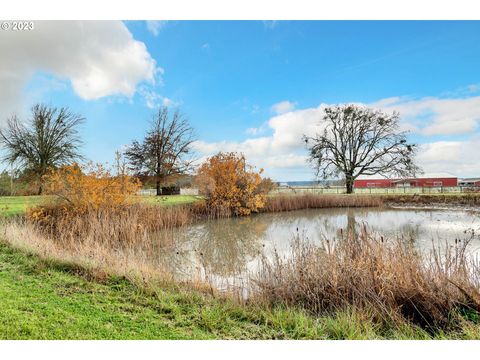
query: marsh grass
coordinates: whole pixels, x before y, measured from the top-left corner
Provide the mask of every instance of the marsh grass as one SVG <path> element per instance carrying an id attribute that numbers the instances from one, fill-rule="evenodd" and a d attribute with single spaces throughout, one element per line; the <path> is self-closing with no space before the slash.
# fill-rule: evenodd
<path id="1" fill-rule="evenodd" d="M 328 208 L 351 207 L 378 207 L 383 205 L 383 200 L 379 197 L 374 196 L 342 195 L 325 195 L 304 194 L 300 195 L 280 195 L 272 196 L 268 198 L 263 212 L 278 212 L 305 209 Z"/>
<path id="2" fill-rule="evenodd" d="M 470 314 L 471 320 L 480 313 L 480 270 L 478 262 L 467 255 L 466 250 L 469 241 L 456 244 L 453 248 L 448 246 L 443 250 L 435 248 L 428 254 L 421 254 L 412 243 L 401 239 L 388 241 L 382 237 L 372 236 L 365 228 L 358 234 L 349 233 L 335 243 L 325 240 L 321 246 L 316 246 L 298 237 L 294 241 L 291 254 L 285 258 L 276 253 L 272 260 L 263 259 L 261 269 L 255 278 L 257 301 L 269 304 L 283 304 L 287 306 L 299 306 L 314 315 L 328 314 L 353 308 L 370 314 L 376 323 L 389 322 L 396 324 L 407 322 L 415 324 L 429 331 L 459 327 L 462 320 L 461 314 Z"/>
<path id="3" fill-rule="evenodd" d="M 417 194 L 403 195 L 399 194 L 393 195 L 379 195 L 385 204 L 400 205 L 419 205 L 423 206 L 434 205 L 463 206 L 480 206 L 480 193 L 454 193 L 452 194 Z M 369 196 L 368 194 L 363 196 Z"/>

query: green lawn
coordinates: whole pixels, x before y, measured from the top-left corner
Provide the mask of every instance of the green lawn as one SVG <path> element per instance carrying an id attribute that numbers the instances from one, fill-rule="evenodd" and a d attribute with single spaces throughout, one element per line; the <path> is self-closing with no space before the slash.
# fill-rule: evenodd
<path id="1" fill-rule="evenodd" d="M 20 214 L 25 212 L 27 208 L 32 207 L 39 204 L 47 198 L 43 196 L 2 196 L 0 199 L 0 215 L 6 216 L 10 216 Z"/>
<path id="2" fill-rule="evenodd" d="M 142 196 L 141 199 L 144 202 L 149 204 L 170 205 L 188 204 L 193 203 L 202 199 L 202 196 L 188 195 L 167 195 L 165 196 Z"/>
<path id="3" fill-rule="evenodd" d="M 47 200 L 47 196 L 5 196 L 0 198 L 0 216 L 11 216 L 21 214 L 25 212 L 27 208 L 35 206 Z M 156 204 L 164 206 L 186 204 L 192 203 L 201 200 L 202 197 L 190 195 L 169 195 L 167 196 L 139 196 L 140 201 L 151 204 Z"/>
<path id="4" fill-rule="evenodd" d="M 289 311 L 266 311 L 244 308 L 228 301 L 214 298 L 196 291 L 165 288 L 148 292 L 142 290 L 123 279 L 111 278 L 102 282 L 90 281 L 79 274 L 79 268 L 41 260 L 0 243 L 0 339 L 203 339 L 226 338 L 319 338 L 319 327 L 313 320 L 299 312 Z"/>
<path id="5" fill-rule="evenodd" d="M 315 318 L 307 315 L 300 310 L 279 308 L 269 309 L 251 305 L 237 305 L 233 301 L 216 298 L 201 292 L 177 286 L 165 286 L 147 291 L 122 278 L 112 277 L 100 281 L 94 280 L 88 273 L 77 266 L 62 263 L 51 260 L 47 261 L 0 243 L 0 339 L 383 339 L 430 339 L 430 334 L 409 324 L 394 328 L 374 324 L 367 316 L 348 311 L 333 315 Z M 448 334 L 437 334 L 434 338 L 480 339 L 480 325 L 466 324 L 463 328 Z"/>

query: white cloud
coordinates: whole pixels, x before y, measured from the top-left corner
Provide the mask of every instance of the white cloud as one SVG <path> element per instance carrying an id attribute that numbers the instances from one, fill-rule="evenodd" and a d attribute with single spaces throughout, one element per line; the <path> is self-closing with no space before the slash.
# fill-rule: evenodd
<path id="1" fill-rule="evenodd" d="M 149 87 L 145 86 L 141 86 L 138 91 L 139 93 L 143 98 L 145 102 L 145 106 L 146 106 L 151 109 L 157 108 L 162 105 L 165 106 L 170 106 L 176 104 L 173 100 L 162 95 L 157 92 Z"/>
<path id="2" fill-rule="evenodd" d="M 258 134 L 259 132 L 259 128 L 247 128 L 246 132 L 248 135 L 252 135 L 254 136 Z"/>
<path id="3" fill-rule="evenodd" d="M 284 178 L 283 170 L 289 168 L 296 169 L 302 172 L 301 178 L 308 176 L 312 177 L 310 170 L 306 169 L 306 159 L 304 143 L 302 138 L 304 134 L 313 136 L 318 129 L 319 122 L 323 114 L 324 105 L 323 104 L 316 108 L 301 110 L 286 113 L 272 117 L 267 123 L 259 128 L 251 128 L 247 131 L 252 135 L 258 135 L 260 130 L 265 127 L 272 131 L 272 135 L 252 138 L 249 138 L 242 142 L 228 141 L 209 143 L 201 141 L 197 141 L 194 145 L 195 150 L 203 156 L 201 160 L 220 151 L 232 151 L 244 153 L 250 163 L 259 168 L 265 168 L 267 176 L 275 176 Z M 296 174 L 291 174 L 289 179 L 295 179 Z"/>
<path id="4" fill-rule="evenodd" d="M 282 101 L 271 106 L 271 111 L 277 114 L 281 114 L 292 111 L 296 108 L 295 107 L 296 104 L 286 100 L 287 101 Z"/>
<path id="5" fill-rule="evenodd" d="M 171 106 L 175 104 L 173 100 L 169 98 L 165 97 L 163 97 L 162 101 L 162 105 L 167 106 Z"/>
<path id="6" fill-rule="evenodd" d="M 427 173 L 448 171 L 459 176 L 473 176 L 480 175 L 480 169 L 478 165 L 478 143 L 480 143 L 480 135 L 474 135 L 471 139 L 464 141 L 428 141 L 429 137 L 435 135 L 474 134 L 480 120 L 480 97 L 446 99 L 430 97 L 418 99 L 411 99 L 399 97 L 393 97 L 380 100 L 365 106 L 380 108 L 386 111 L 399 111 L 402 119 L 401 129 L 423 136 L 426 142 L 419 148 L 418 163 Z M 249 161 L 256 166 L 265 168 L 267 176 L 273 176 L 278 180 L 301 180 L 310 179 L 314 174 L 308 166 L 305 145 L 302 139 L 303 135 L 312 136 L 321 131 L 321 122 L 326 104 L 322 104 L 316 108 L 296 110 L 292 109 L 270 118 L 266 124 L 259 128 L 248 128 L 246 134 L 253 136 L 243 141 L 225 141 L 214 143 L 198 142 L 194 145 L 198 152 L 205 156 L 211 155 L 219 151 L 234 151 L 243 152 Z M 269 136 L 257 137 L 262 127 L 271 132 Z"/>
<path id="7" fill-rule="evenodd" d="M 203 45 L 202 43 L 201 49 L 206 51 L 207 50 L 211 49 L 210 48 L 210 47 L 209 43 L 204 43 Z"/>
<path id="8" fill-rule="evenodd" d="M 158 36 L 161 30 L 166 26 L 167 22 L 168 21 L 160 20 L 150 20 L 146 21 L 147 30 L 155 36 Z"/>
<path id="9" fill-rule="evenodd" d="M 465 98 L 445 98 L 427 97 L 419 99 L 411 99 L 398 97 L 381 100 L 369 105 L 389 111 L 397 110 L 400 114 L 404 125 L 418 133 L 426 136 L 439 135 L 451 135 L 468 134 L 475 131 L 480 122 L 480 96 L 473 96 Z"/>
<path id="10" fill-rule="evenodd" d="M 418 157 L 418 162 L 422 165 L 425 172 L 442 172 L 447 171 L 457 176 L 480 176 L 480 169 L 478 163 L 478 144 L 480 141 L 480 136 L 477 135 L 465 141 L 441 141 L 433 142 L 421 145 Z"/>
<path id="11" fill-rule="evenodd" d="M 125 25 L 119 21 L 38 21 L 34 32 L 2 32 L 0 44 L 0 83 L 0 110 L 3 118 L 14 111 L 20 111 L 24 105 L 20 100 L 22 91 L 28 80 L 37 72 L 43 72 L 61 80 L 69 81 L 75 93 L 83 99 L 91 100 L 114 95 L 132 97 L 138 84 L 142 82 L 155 83 L 156 75 L 162 72 L 157 66 L 155 61 L 149 53 L 144 43 L 135 40 Z"/>

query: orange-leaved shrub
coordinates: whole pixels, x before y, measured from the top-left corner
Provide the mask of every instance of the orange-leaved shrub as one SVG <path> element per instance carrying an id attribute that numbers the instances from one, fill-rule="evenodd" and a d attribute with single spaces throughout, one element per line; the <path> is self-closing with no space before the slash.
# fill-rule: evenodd
<path id="1" fill-rule="evenodd" d="M 141 185 L 139 180 L 130 176 L 123 172 L 119 172 L 115 175 L 106 167 L 100 164 L 89 164 L 85 166 L 81 166 L 77 164 L 73 164 L 50 170 L 48 174 L 44 176 L 45 190 L 46 194 L 55 196 L 57 200 L 57 206 L 59 205 L 67 212 L 81 213 L 102 208 L 115 208 L 130 203 L 134 194 L 138 191 Z M 34 218 L 42 215 L 42 207 L 32 210 L 30 215 Z"/>
<path id="2" fill-rule="evenodd" d="M 209 158 L 199 169 L 196 178 L 196 183 L 201 193 L 205 196 L 207 207 L 211 209 L 218 209 L 222 211 L 228 210 L 235 215 L 248 215 L 252 212 L 257 212 L 264 207 L 266 198 L 266 187 L 261 187 L 262 181 L 261 174 L 263 170 L 257 172 L 252 166 L 247 164 L 244 155 L 232 152 L 228 153 L 221 152 Z"/>

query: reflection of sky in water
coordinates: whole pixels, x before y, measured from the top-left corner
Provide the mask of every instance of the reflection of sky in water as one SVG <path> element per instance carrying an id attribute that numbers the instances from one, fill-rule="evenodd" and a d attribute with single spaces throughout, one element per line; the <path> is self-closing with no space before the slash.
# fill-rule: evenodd
<path id="1" fill-rule="evenodd" d="M 173 238 L 175 246 L 167 260 L 167 265 L 181 277 L 202 276 L 207 273 L 214 277 L 215 283 L 232 283 L 235 279 L 242 282 L 247 272 L 256 270 L 260 255 L 270 256 L 274 249 L 282 256 L 287 256 L 290 252 L 292 240 L 296 235 L 318 244 L 325 238 L 332 240 L 341 237 L 341 231 L 354 227 L 358 230 L 364 225 L 372 232 L 388 238 L 403 238 L 407 241 L 413 239 L 419 248 L 426 251 L 434 245 L 444 247 L 446 243 L 454 245 L 455 239 L 466 239 L 471 236 L 465 230 L 474 229 L 477 233 L 480 229 L 480 214 L 465 211 L 451 210 L 373 209 L 343 209 L 321 209 L 256 215 L 251 217 L 226 219 L 211 221 L 157 235 Z M 480 249 L 480 239 L 477 235 L 471 243 L 471 250 Z"/>

